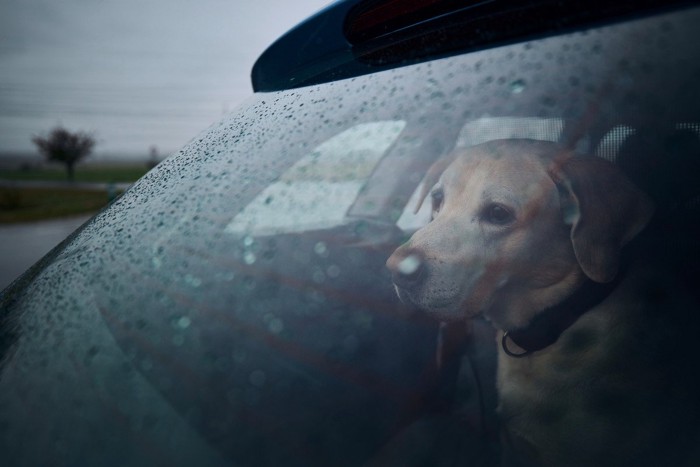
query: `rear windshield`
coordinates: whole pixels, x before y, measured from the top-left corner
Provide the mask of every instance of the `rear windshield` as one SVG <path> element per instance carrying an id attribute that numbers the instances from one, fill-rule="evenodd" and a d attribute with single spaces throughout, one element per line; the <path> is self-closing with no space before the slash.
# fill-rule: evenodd
<path id="1" fill-rule="evenodd" d="M 67 465 L 410 465 L 436 465 L 442 457 L 493 465 L 504 450 L 502 428 L 512 437 L 517 458 L 536 452 L 562 466 L 577 455 L 594 465 L 604 455 L 616 465 L 664 461 L 687 451 L 693 442 L 668 438 L 674 426 L 697 429 L 697 395 L 693 354 L 681 332 L 694 327 L 698 309 L 696 256 L 700 197 L 700 37 L 700 10 L 689 9 L 564 35 L 509 45 L 316 86 L 256 95 L 153 170 L 46 261 L 42 269 L 5 305 L 12 319 L 0 388 L 0 439 L 9 458 L 25 465 L 49 465 L 58 457 Z M 555 330 L 540 339 L 530 330 L 545 318 Z"/>

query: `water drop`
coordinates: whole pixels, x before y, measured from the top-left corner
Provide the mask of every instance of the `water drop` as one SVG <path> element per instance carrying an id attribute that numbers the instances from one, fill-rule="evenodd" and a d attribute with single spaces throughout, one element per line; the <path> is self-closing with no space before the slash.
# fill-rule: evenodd
<path id="1" fill-rule="evenodd" d="M 185 329 L 189 327 L 191 323 L 191 319 L 187 316 L 183 316 L 178 319 L 176 323 L 177 327 L 182 328 L 180 329 Z"/>
<path id="2" fill-rule="evenodd" d="M 195 287 L 199 287 L 202 283 L 202 279 L 196 277 L 189 274 L 188 273 L 185 277 L 185 282 L 191 286 L 197 288 Z"/>
<path id="3" fill-rule="evenodd" d="M 323 256 L 327 254 L 327 247 L 325 243 L 323 242 L 318 242 L 314 247 L 314 252 L 320 256 Z"/>
<path id="4" fill-rule="evenodd" d="M 520 79 L 513 81 L 510 85 L 510 89 L 513 94 L 518 94 L 524 91 L 526 84 L 524 80 Z"/>
<path id="5" fill-rule="evenodd" d="M 409 255 L 401 261 L 398 265 L 398 269 L 401 274 L 406 275 L 410 275 L 416 272 L 421 265 L 421 259 L 414 255 Z"/>
<path id="6" fill-rule="evenodd" d="M 332 278 L 336 278 L 340 275 L 341 271 L 339 267 L 336 265 L 332 265 L 327 268 L 327 275 Z"/>
<path id="7" fill-rule="evenodd" d="M 274 334 L 278 334 L 282 332 L 284 328 L 284 324 L 282 320 L 278 318 L 275 318 L 270 321 L 268 325 L 268 329 Z"/>

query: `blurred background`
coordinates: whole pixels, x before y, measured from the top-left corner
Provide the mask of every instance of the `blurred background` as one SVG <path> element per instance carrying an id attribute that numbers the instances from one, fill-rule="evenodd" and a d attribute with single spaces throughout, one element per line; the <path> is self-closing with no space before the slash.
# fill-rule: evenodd
<path id="1" fill-rule="evenodd" d="M 257 56 L 278 37 L 299 22 L 329 4 L 331 0 L 100 0 L 0 0 L 0 291 L 83 222 L 169 154 L 177 150 L 252 94 L 250 71 Z"/>

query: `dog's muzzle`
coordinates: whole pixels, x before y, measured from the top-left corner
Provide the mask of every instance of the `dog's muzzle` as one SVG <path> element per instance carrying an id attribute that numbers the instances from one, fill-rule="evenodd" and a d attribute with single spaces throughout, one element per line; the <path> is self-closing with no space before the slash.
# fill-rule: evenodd
<path id="1" fill-rule="evenodd" d="M 403 252 L 397 250 L 387 261 L 386 265 L 391 273 L 392 281 L 397 287 L 408 290 L 413 289 L 421 284 L 425 275 L 426 270 L 424 257 L 416 250 Z"/>

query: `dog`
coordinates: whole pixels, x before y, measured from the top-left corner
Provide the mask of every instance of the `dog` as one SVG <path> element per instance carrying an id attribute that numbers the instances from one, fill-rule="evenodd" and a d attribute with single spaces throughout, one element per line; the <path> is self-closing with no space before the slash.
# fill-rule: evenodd
<path id="1" fill-rule="evenodd" d="M 627 179 L 616 165 L 594 156 L 577 155 L 553 142 L 509 138 L 458 150 L 434 164 L 426 176 L 419 206 L 429 197 L 432 204 L 432 219 L 386 260 L 399 298 L 452 327 L 481 314 L 496 328 L 498 358 L 496 383 L 504 465 L 552 466 L 700 465 L 700 389 L 695 362 L 698 305 L 665 268 L 665 255 L 658 236 L 646 235 L 655 212 L 651 199 Z"/>

